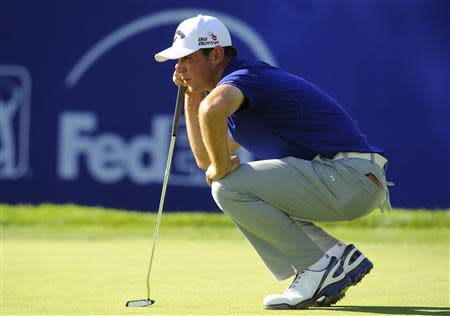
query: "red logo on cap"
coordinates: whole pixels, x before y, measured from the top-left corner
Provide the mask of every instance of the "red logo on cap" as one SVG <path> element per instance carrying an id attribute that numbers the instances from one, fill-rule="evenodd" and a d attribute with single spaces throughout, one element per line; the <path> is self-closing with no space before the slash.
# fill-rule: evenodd
<path id="1" fill-rule="evenodd" d="M 213 33 L 211 31 L 209 33 L 208 31 L 208 35 L 213 39 L 211 40 L 215 41 L 217 40 L 217 36 Z"/>

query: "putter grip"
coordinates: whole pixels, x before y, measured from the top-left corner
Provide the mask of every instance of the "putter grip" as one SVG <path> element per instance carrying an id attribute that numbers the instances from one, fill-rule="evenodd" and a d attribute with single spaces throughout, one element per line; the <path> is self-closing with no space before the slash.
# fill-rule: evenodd
<path id="1" fill-rule="evenodd" d="M 178 131 L 179 119 L 180 119 L 183 102 L 184 99 L 185 87 L 180 86 L 178 89 L 175 111 L 173 119 L 172 130 L 172 137 L 176 137 L 177 129 Z"/>

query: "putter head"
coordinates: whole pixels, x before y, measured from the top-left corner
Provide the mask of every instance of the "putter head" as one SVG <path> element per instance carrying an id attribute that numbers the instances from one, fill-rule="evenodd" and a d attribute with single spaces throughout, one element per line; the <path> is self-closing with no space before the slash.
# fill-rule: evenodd
<path id="1" fill-rule="evenodd" d="M 139 300 L 133 300 L 129 301 L 126 303 L 126 307 L 146 307 L 154 304 L 155 302 L 154 300 L 146 299 L 143 299 Z"/>

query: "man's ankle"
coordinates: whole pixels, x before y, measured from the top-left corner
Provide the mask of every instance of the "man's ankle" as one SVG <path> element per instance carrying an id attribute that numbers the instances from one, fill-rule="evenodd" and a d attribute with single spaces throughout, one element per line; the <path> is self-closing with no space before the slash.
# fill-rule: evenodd
<path id="1" fill-rule="evenodd" d="M 341 242 L 339 242 L 332 247 L 325 253 L 329 255 L 329 256 L 333 256 L 339 259 L 341 258 L 344 252 L 347 245 Z"/>
<path id="2" fill-rule="evenodd" d="M 321 271 L 325 269 L 329 265 L 331 258 L 328 254 L 323 255 L 318 261 L 308 267 L 307 270 L 314 271 Z"/>

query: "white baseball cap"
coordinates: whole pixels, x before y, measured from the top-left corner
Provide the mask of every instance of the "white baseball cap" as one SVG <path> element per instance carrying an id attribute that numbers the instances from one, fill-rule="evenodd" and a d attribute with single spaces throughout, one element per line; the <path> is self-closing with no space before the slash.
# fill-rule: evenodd
<path id="1" fill-rule="evenodd" d="M 199 15 L 195 17 L 187 19 L 180 23 L 175 33 L 172 46 L 156 54 L 155 57 L 156 61 L 161 62 L 169 60 L 175 60 L 186 56 L 200 49 L 207 48 L 212 48 L 219 45 L 223 47 L 230 46 L 232 45 L 231 38 L 228 30 L 224 24 L 221 21 L 214 17 L 202 15 Z"/>

